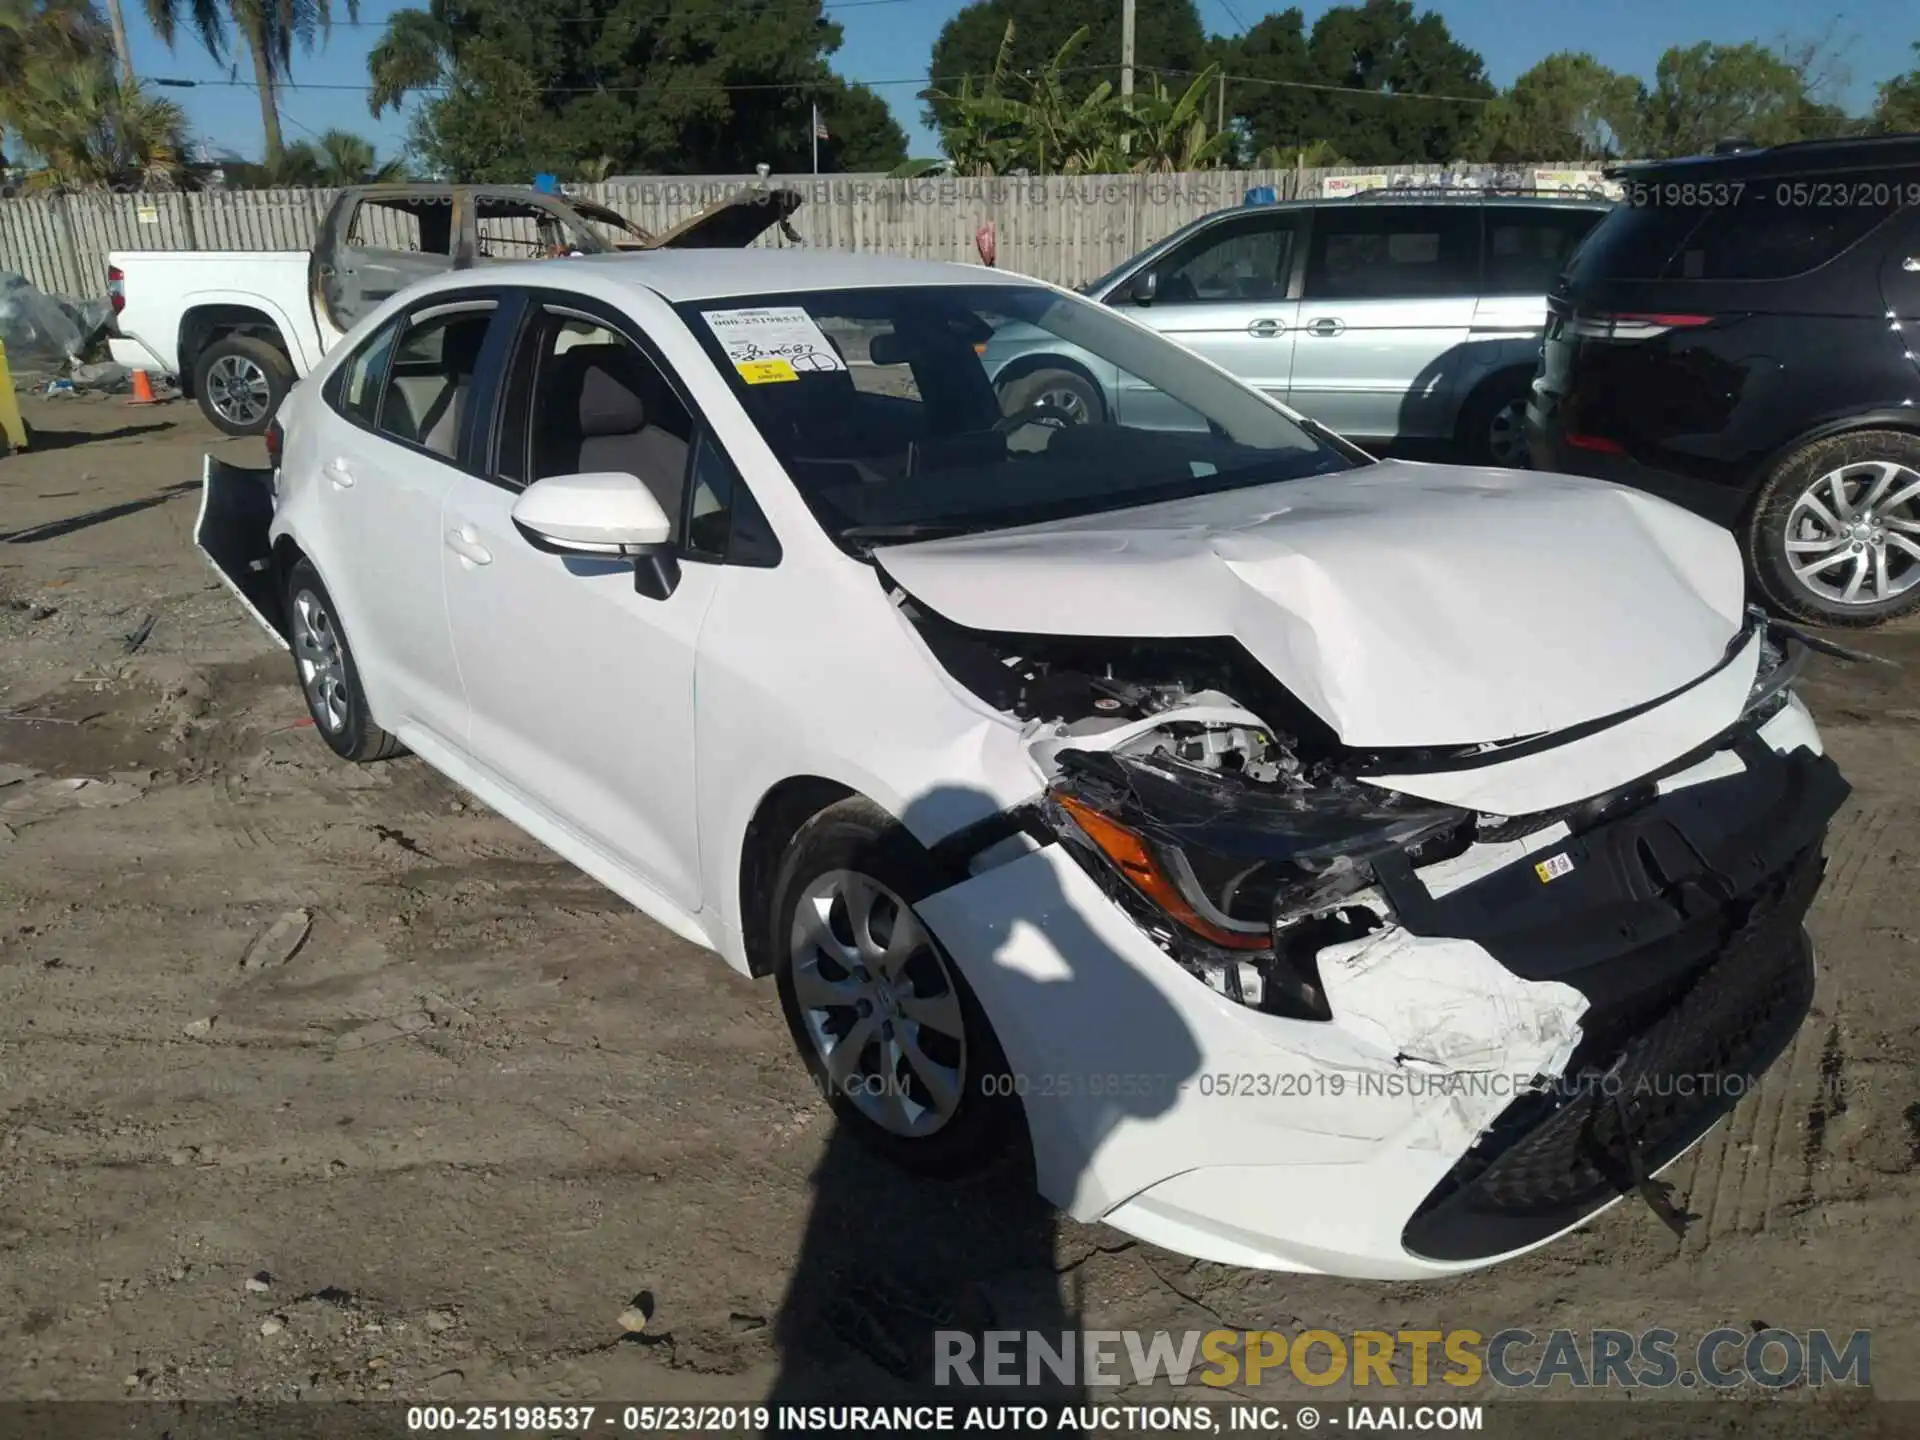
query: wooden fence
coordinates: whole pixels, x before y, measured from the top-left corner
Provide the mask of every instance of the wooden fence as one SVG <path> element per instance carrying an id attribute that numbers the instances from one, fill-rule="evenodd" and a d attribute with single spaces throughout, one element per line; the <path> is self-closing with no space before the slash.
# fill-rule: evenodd
<path id="1" fill-rule="evenodd" d="M 1597 169 L 1579 166 L 1431 166 L 1072 177 L 1007 177 L 991 179 L 771 176 L 764 182 L 797 188 L 806 199 L 793 224 L 809 245 L 958 261 L 976 260 L 975 233 L 984 222 L 994 222 L 999 267 L 1070 285 L 1093 279 L 1181 225 L 1212 211 L 1242 203 L 1250 188 L 1268 187 L 1282 199 L 1433 182 L 1578 191 L 1601 188 Z M 0 197 L 0 270 L 17 272 L 48 292 L 82 299 L 103 293 L 108 253 L 138 250 L 308 250 L 335 191 L 299 190 L 109 193 Z M 756 177 L 691 177 L 633 180 L 565 187 L 568 194 L 601 202 L 647 230 L 661 231 L 717 198 L 762 182 Z"/>

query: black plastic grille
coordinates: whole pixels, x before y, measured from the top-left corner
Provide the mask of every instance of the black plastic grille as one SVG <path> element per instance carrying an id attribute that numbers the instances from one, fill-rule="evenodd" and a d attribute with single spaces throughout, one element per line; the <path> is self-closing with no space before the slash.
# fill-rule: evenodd
<path id="1" fill-rule="evenodd" d="M 1734 923 L 1687 937 L 1707 947 L 1695 963 L 1653 987 L 1597 1007 L 1582 1019 L 1586 1035 L 1562 1083 L 1515 1102 L 1420 1208 L 1402 1237 L 1410 1250 L 1437 1260 L 1474 1258 L 1519 1248 L 1571 1225 L 1632 1185 L 1627 1131 L 1647 1172 L 1667 1164 L 1736 1104 L 1790 1040 L 1812 1003 L 1813 969 L 1801 926 L 1822 874 L 1819 855 L 1809 850 L 1729 917 Z"/>

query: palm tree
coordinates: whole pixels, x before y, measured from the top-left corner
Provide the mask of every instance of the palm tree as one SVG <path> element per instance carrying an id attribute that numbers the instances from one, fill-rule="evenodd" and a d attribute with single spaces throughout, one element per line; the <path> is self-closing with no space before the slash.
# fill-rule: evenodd
<path id="1" fill-rule="evenodd" d="M 290 74 L 294 41 L 310 54 L 316 39 L 329 37 L 332 23 L 332 0 L 144 0 L 147 13 L 158 35 L 171 47 L 180 20 L 190 24 L 208 53 L 218 61 L 227 55 L 229 25 L 239 34 L 251 55 L 262 118 L 267 163 L 272 166 L 284 151 L 275 95 L 279 84 Z M 349 20 L 358 20 L 359 0 L 343 0 Z"/>
<path id="2" fill-rule="evenodd" d="M 430 0 L 428 10 L 404 8 L 392 13 L 381 36 L 367 56 L 371 85 L 368 101 L 372 116 L 378 118 L 386 108 L 397 108 L 409 91 L 440 84 L 455 64 L 456 38 L 447 0 Z"/>
<path id="3" fill-rule="evenodd" d="M 0 0 L 0 71 L 11 78 L 0 90 L 0 124 L 44 162 L 35 182 L 54 187 L 134 184 L 168 187 L 185 181 L 187 139 L 184 113 L 174 103 L 152 97 L 114 74 L 109 43 L 91 7 L 82 0 Z"/>

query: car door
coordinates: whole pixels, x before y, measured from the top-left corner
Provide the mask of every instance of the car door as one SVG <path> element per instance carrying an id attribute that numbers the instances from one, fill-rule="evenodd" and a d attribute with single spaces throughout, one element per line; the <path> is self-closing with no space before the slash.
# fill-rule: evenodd
<path id="1" fill-rule="evenodd" d="M 552 475 L 615 471 L 650 489 L 682 531 L 709 507 L 685 499 L 699 437 L 689 405 L 632 318 L 594 302 L 551 290 L 531 290 L 517 340 L 507 356 L 490 453 L 479 474 L 458 477 L 446 500 L 442 557 L 452 636 L 468 702 L 467 753 L 475 764 L 549 821 L 616 861 L 686 911 L 700 907 L 693 718 L 696 641 L 721 572 L 718 565 L 676 561 L 677 581 L 665 595 L 639 593 L 634 561 L 556 554 L 536 547 L 511 518 L 524 486 Z M 675 323 L 662 304 L 654 323 Z"/>
<path id="2" fill-rule="evenodd" d="M 475 367 L 500 305 L 491 294 L 439 294 L 407 311 L 367 340 L 335 373 L 326 394 L 328 402 L 313 449 L 301 459 L 317 468 L 316 507 L 323 510 L 328 552 L 316 560 L 342 614 L 380 725 L 401 734 L 416 726 L 451 744 L 465 731 L 466 704 L 449 631 L 441 571 L 441 511 L 459 468 Z"/>
<path id="3" fill-rule="evenodd" d="M 1291 406 L 1340 433 L 1373 438 L 1449 436 L 1469 362 L 1466 347 L 1474 317 L 1479 279 L 1479 206 L 1471 204 L 1407 204 L 1363 200 L 1318 206 L 1313 213 L 1289 392 Z"/>
<path id="4" fill-rule="evenodd" d="M 351 194 L 332 211 L 313 254 L 312 291 L 321 301 L 315 308 L 324 348 L 405 286 L 456 268 L 451 191 Z"/>
<path id="5" fill-rule="evenodd" d="M 1136 299 L 1137 289 L 1123 290 L 1111 302 L 1156 330 L 1279 399 L 1287 394 L 1294 351 L 1297 302 L 1291 299 L 1300 222 L 1299 211 L 1258 208 L 1229 217 L 1193 235 L 1153 266 L 1154 294 L 1149 304 Z M 1190 428 L 1198 419 L 1155 388 L 1121 380 L 1121 423 L 1152 428 Z"/>

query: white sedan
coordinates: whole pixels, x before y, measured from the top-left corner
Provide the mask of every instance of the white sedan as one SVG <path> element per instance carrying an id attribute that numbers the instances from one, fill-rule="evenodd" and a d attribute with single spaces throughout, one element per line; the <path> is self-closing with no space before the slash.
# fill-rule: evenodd
<path id="1" fill-rule="evenodd" d="M 1457 1273 L 1534 1248 L 1636 1191 L 1673 1225 L 1685 1220 L 1655 1175 L 1701 1137 L 1781 1051 L 1809 1008 L 1814 964 L 1801 922 L 1820 881 L 1824 832 L 1847 790 L 1790 684 L 1800 645 L 1748 611 L 1732 537 L 1644 493 L 1562 476 L 1377 461 L 1151 331 L 1075 294 L 996 271 L 850 254 L 757 251 L 601 257 L 449 275 L 406 290 L 365 319 L 289 397 L 269 438 L 278 482 L 209 461 L 199 542 L 261 619 L 288 643 L 321 737 L 349 761 L 411 751 L 681 936 L 776 984 L 799 1051 L 846 1124 L 903 1164 L 957 1173 L 1025 1145 L 1044 1195 L 1074 1216 L 1217 1262 L 1388 1279 Z M 1005 414 L 981 358 L 1003 325 L 1048 331 L 1119 373 L 1121 403 L 1094 422 L 1037 404 Z"/>

